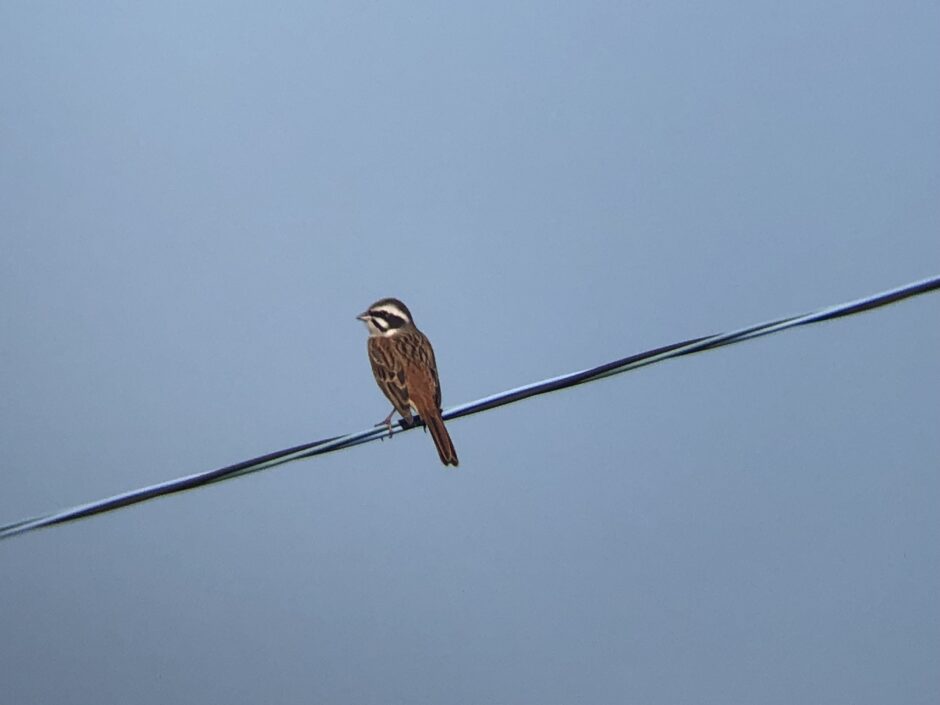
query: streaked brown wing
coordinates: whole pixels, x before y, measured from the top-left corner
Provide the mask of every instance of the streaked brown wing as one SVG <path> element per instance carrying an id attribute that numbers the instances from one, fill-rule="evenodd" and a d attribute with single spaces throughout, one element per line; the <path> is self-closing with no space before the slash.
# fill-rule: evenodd
<path id="1" fill-rule="evenodd" d="M 416 409 L 430 432 L 443 464 L 457 466 L 459 462 L 453 443 L 441 417 L 441 393 L 434 352 L 428 339 L 418 330 L 411 325 L 389 337 L 370 336 L 368 346 L 369 355 L 375 377 L 380 387 L 398 411 L 410 424 L 412 420 L 411 407 Z"/>
<path id="2" fill-rule="evenodd" d="M 368 353 L 370 361 L 377 384 L 401 416 L 410 422 L 412 415 L 408 400 L 409 396 L 406 380 L 406 373 L 401 356 L 397 354 L 390 339 L 381 337 L 370 336 L 368 340 Z"/>
<path id="3" fill-rule="evenodd" d="M 410 402 L 418 411 L 431 434 L 443 465 L 458 466 L 459 462 L 455 448 L 441 416 L 441 394 L 439 380 L 433 350 L 428 340 L 420 331 L 415 330 L 400 342 L 402 352 L 407 353 L 403 357 Z"/>
<path id="4" fill-rule="evenodd" d="M 419 331 L 415 329 L 406 335 L 397 336 L 397 341 L 403 362 L 410 401 L 417 407 L 422 416 L 427 416 L 427 411 L 431 408 L 439 412 L 441 404 L 441 392 L 433 349 L 427 338 Z"/>

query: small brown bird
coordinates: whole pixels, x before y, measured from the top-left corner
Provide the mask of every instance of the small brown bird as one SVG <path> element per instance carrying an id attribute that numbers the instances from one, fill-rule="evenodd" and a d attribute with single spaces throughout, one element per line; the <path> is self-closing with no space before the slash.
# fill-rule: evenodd
<path id="1" fill-rule="evenodd" d="M 412 408 L 416 411 L 429 429 L 443 464 L 458 466 L 458 457 L 441 415 L 441 391 L 433 349 L 428 339 L 415 325 L 410 312 L 403 302 L 394 298 L 385 298 L 376 302 L 357 318 L 365 323 L 369 331 L 368 352 L 376 383 L 393 405 L 393 410 L 383 422 L 391 432 L 391 419 L 396 410 L 409 425 L 413 423 Z"/>

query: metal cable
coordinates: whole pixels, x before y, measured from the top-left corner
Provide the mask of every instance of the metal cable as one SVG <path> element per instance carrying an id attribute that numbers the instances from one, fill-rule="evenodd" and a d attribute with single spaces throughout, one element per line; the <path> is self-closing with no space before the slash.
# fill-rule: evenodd
<path id="1" fill-rule="evenodd" d="M 576 372 L 532 383 L 451 408 L 443 413 L 444 420 L 463 417 L 539 395 L 593 381 L 665 360 L 716 348 L 795 327 L 851 315 L 883 306 L 904 299 L 940 289 L 940 275 L 804 315 L 783 318 L 743 328 L 727 333 L 700 337 L 665 346 Z M 271 468 L 289 462 L 344 449 L 381 438 L 389 433 L 383 425 L 341 436 L 336 436 L 278 451 L 218 469 L 191 475 L 112 496 L 108 498 L 20 521 L 0 527 L 0 540 L 36 529 L 111 511 L 147 500 Z M 412 429 L 399 421 L 392 429 L 393 434 Z"/>

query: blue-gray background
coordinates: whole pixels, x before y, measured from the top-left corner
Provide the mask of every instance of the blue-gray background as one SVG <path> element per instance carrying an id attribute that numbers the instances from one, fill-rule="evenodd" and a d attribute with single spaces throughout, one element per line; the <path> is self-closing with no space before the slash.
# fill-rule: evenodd
<path id="1" fill-rule="evenodd" d="M 370 425 L 388 411 L 367 367 L 364 328 L 352 317 L 379 296 L 401 296 L 436 345 L 446 406 L 670 342 L 842 301 L 937 273 L 940 261 L 940 8 L 936 2 L 374 3 L 5 2 L 0 7 L 0 523 Z M 443 470 L 427 435 L 416 433 L 0 543 L 0 681 L 4 703 L 847 703 L 933 703 L 940 699 L 938 408 L 940 300 L 934 294 L 871 313 L 677 361 L 451 423 L 461 469 Z"/>

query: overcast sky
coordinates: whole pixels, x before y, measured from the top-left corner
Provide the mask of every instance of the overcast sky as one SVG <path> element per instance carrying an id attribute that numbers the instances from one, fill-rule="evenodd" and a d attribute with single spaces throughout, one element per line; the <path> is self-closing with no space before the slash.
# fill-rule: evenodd
<path id="1" fill-rule="evenodd" d="M 4 2 L 0 8 L 0 524 L 374 424 L 389 411 L 369 369 L 359 312 L 380 296 L 402 297 L 436 347 L 445 407 L 680 340 L 833 304 L 940 273 L 940 6 L 935 2 L 580 2 L 372 3 Z M 0 685 L 5 703 L 39 703 L 935 703 L 940 701 L 940 472 L 940 295 L 931 294 L 873 312 L 674 361 L 453 422 L 460 469 L 443 469 L 422 431 L 0 542 Z"/>

